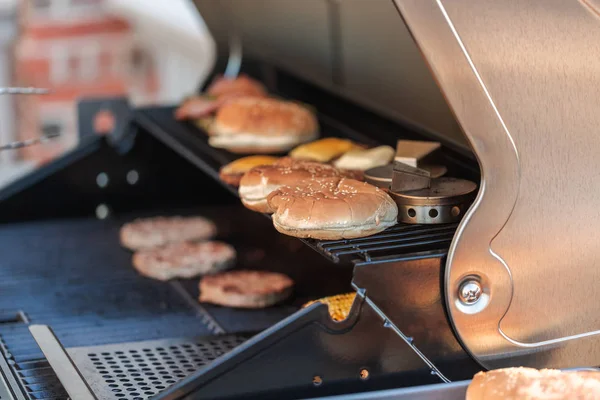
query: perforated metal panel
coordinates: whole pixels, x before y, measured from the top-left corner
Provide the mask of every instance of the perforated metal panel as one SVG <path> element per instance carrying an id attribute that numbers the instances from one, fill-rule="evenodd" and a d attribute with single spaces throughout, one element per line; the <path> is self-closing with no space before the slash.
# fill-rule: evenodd
<path id="1" fill-rule="evenodd" d="M 69 354 L 98 399 L 144 400 L 148 399 L 229 351 L 247 339 L 245 335 L 225 335 L 227 336 L 193 339 L 148 341 L 113 345 L 68 349 Z"/>

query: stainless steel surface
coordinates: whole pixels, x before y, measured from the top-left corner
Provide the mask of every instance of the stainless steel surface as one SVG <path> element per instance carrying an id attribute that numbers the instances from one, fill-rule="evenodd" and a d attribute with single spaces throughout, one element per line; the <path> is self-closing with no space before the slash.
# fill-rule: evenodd
<path id="1" fill-rule="evenodd" d="M 13 150 L 38 144 L 42 144 L 50 141 L 56 138 L 60 137 L 60 134 L 52 134 L 50 135 L 46 135 L 38 138 L 28 139 L 28 140 L 12 142 L 7 144 L 0 144 L 0 151 L 7 150 Z"/>
<path id="2" fill-rule="evenodd" d="M 469 149 L 466 140 L 400 17 L 391 0 L 345 0 L 341 1 L 321 0 L 287 1 L 277 0 L 193 0 L 215 40 L 222 57 L 226 59 L 230 34 L 221 10 L 226 7 L 233 23 L 243 42 L 244 56 L 263 59 L 368 108 L 427 134 L 432 140 L 440 140 L 464 151 Z"/>
<path id="3" fill-rule="evenodd" d="M 24 396 L 19 389 L 18 384 L 14 378 L 7 362 L 5 358 L 4 354 L 0 354 L 0 400 L 25 400 Z M 13 390 L 10 389 L 12 385 Z"/>
<path id="4" fill-rule="evenodd" d="M 75 366 L 73 362 L 52 331 L 48 326 L 42 325 L 30 325 L 29 330 L 64 387 L 71 399 L 84 400 L 96 400 L 96 398 Z"/>
<path id="5" fill-rule="evenodd" d="M 232 34 L 229 41 L 229 46 L 230 50 L 228 62 L 224 74 L 224 76 L 231 79 L 236 78 L 239 74 L 241 66 L 242 60 L 242 44 L 241 40 L 237 34 Z"/>
<path id="6" fill-rule="evenodd" d="M 477 185 L 473 182 L 463 179 L 447 177 L 443 177 L 431 180 L 430 188 L 425 188 L 421 190 L 409 191 L 404 191 L 402 194 L 409 204 L 426 204 L 430 205 L 449 204 L 455 203 L 459 200 L 466 200 L 474 197 Z"/>
<path id="7" fill-rule="evenodd" d="M 477 155 L 482 173 L 481 189 L 475 202 L 462 221 L 449 252 L 445 279 L 446 301 L 454 328 L 468 351 L 487 368 L 520 365 L 540 367 L 596 366 L 600 359 L 600 303 L 594 301 L 600 290 L 600 247 L 596 232 L 600 219 L 597 205 L 598 187 L 593 184 L 600 138 L 596 133 L 600 120 L 596 102 L 600 95 L 600 22 L 596 2 L 556 0 L 519 1 L 415 0 L 395 0 L 445 96 Z M 463 278 L 471 274 L 480 276 L 483 289 L 491 294 L 485 307 L 465 310 L 458 297 L 458 288 Z"/>
<path id="8" fill-rule="evenodd" d="M 448 383 L 451 381 L 444 376 L 436 366 L 419 350 L 413 342 L 414 338 L 406 336 L 383 311 L 368 297 L 366 297 L 364 289 L 360 288 L 353 283 L 352 286 L 356 291 L 358 296 L 363 297 L 367 305 L 373 309 L 382 320 L 384 327 L 391 329 L 417 354 L 430 369 L 431 373 L 439 377 L 442 382 Z"/>
<path id="9" fill-rule="evenodd" d="M 393 175 L 393 164 L 389 164 L 387 165 L 370 169 L 364 172 L 364 179 L 371 184 L 381 188 L 390 189 Z M 431 178 L 438 178 L 446 174 L 447 168 L 442 165 L 423 165 L 419 168 L 429 172 Z"/>
<path id="10" fill-rule="evenodd" d="M 22 141 L 17 141 L 5 144 L 0 143 L 0 151 L 17 149 L 46 142 L 61 135 L 59 134 L 54 134 L 52 135 L 46 135 L 39 138 L 30 139 Z M 47 89 L 30 87 L 2 87 L 0 90 L 0 95 L 23 95 L 46 94 L 50 92 Z"/>
<path id="11" fill-rule="evenodd" d="M 431 180 L 430 187 L 416 190 L 406 190 L 398 183 L 398 190 L 394 189 L 394 183 L 389 194 L 398 206 L 398 222 L 417 224 L 440 224 L 456 222 L 460 221 L 471 204 L 476 193 L 477 185 L 473 182 L 461 179 L 444 177 Z"/>
<path id="12" fill-rule="evenodd" d="M 364 177 L 367 182 L 375 186 L 386 189 L 390 189 L 392 181 L 393 173 L 393 164 L 389 164 L 384 166 L 372 168 L 364 172 Z"/>
<path id="13" fill-rule="evenodd" d="M 431 177 L 429 171 L 414 167 L 404 163 L 396 161 L 393 162 L 393 173 L 391 186 L 391 190 L 395 192 L 413 191 L 423 189 L 429 189 L 431 185 Z"/>
<path id="14" fill-rule="evenodd" d="M 219 337 L 190 338 L 157 340 L 88 347 L 71 348 L 67 350 L 75 364 L 99 400 L 109 400 L 120 398 L 125 400 L 134 399 L 148 399 L 211 362 L 244 341 L 240 337 L 233 335 L 224 335 Z"/>
<path id="15" fill-rule="evenodd" d="M 21 391 L 21 389 L 10 368 L 6 358 L 5 357 L 5 353 L 0 354 L 0 400 L 26 400 L 25 395 Z"/>
<path id="16" fill-rule="evenodd" d="M 460 286 L 458 296 L 461 302 L 466 305 L 471 305 L 477 302 L 481 297 L 483 291 L 480 284 L 477 280 L 469 279 L 462 282 Z"/>
<path id="17" fill-rule="evenodd" d="M 2 87 L 4 88 L 0 88 L 0 95 L 9 94 L 23 94 L 27 95 L 32 94 L 45 94 L 50 93 L 48 89 L 41 88 L 27 87 Z"/>

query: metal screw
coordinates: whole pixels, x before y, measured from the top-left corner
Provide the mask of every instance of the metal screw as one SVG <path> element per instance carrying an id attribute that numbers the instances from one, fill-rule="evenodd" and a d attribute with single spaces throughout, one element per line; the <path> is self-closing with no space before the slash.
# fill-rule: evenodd
<path id="1" fill-rule="evenodd" d="M 480 283 L 474 279 L 470 279 L 463 282 L 460 286 L 458 295 L 461 302 L 466 305 L 471 305 L 476 303 L 480 298 L 482 293 L 482 289 Z"/>

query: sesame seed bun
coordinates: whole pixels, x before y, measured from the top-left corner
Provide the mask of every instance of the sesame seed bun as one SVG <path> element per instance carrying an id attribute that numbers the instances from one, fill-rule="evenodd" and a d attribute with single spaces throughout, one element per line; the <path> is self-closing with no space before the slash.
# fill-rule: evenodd
<path id="1" fill-rule="evenodd" d="M 235 153 L 250 152 L 265 154 L 269 153 L 286 151 L 298 145 L 315 139 L 318 135 L 318 124 L 314 114 L 304 107 L 292 102 L 278 100 L 270 98 L 245 98 L 234 99 L 219 108 L 211 126 L 209 144 L 214 147 L 223 148 Z"/>
<path id="2" fill-rule="evenodd" d="M 262 166 L 256 167 L 247 172 L 241 179 L 238 191 L 243 204 L 248 208 L 255 211 L 266 213 L 272 212 L 267 203 L 267 198 L 270 193 L 284 185 L 296 186 L 297 182 L 318 177 L 340 177 L 340 172 L 330 165 L 311 161 L 295 160 L 285 156 L 269 166 Z"/>
<path id="3" fill-rule="evenodd" d="M 592 371 L 563 371 L 547 369 L 540 370 L 529 368 L 507 368 L 485 372 L 481 372 L 475 375 L 467 390 L 466 400 L 537 399 L 541 400 L 582 399 L 600 399 L 600 372 Z"/>
<path id="4" fill-rule="evenodd" d="M 372 185 L 348 178 L 333 177 L 308 180 L 294 186 L 284 186 L 271 193 L 268 197 L 268 205 L 274 211 L 273 218 L 273 224 L 279 232 L 295 237 L 331 240 L 364 237 L 380 232 L 396 224 L 398 211 L 396 204 L 386 192 Z"/>

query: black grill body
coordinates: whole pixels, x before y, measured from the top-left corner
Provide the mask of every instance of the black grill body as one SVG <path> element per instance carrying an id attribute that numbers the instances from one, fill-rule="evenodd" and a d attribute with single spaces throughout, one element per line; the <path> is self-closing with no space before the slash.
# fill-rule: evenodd
<path id="1" fill-rule="evenodd" d="M 54 348 L 67 354 L 73 367 L 73 380 L 81 381 L 96 399 L 134 399 L 301 398 L 440 382 L 444 376 L 453 380 L 470 377 L 478 368 L 458 344 L 447 321 L 441 294 L 445 254 L 453 236 L 456 225 L 417 226 L 399 225 L 370 238 L 336 241 L 299 240 L 276 233 L 269 219 L 240 207 L 235 189 L 218 181 L 218 169 L 237 156 L 208 146 L 206 135 L 193 125 L 173 120 L 173 107 L 129 109 L 126 100 L 84 100 L 79 107 L 81 144 L 72 152 L 0 191 L 0 335 L 3 357 L 0 362 L 6 388 L 14 398 L 67 399 L 70 380 L 55 374 L 56 368 L 46 350 L 29 332 L 30 325 L 48 325 L 57 339 Z M 178 280 L 166 283 L 140 277 L 131 267 L 131 254 L 118 244 L 119 226 L 137 216 L 204 214 L 219 225 L 219 237 L 235 246 L 240 255 L 238 267 L 283 271 L 296 281 L 295 297 L 281 305 L 262 310 L 237 310 L 197 303 L 197 280 Z M 348 137 L 367 144 L 391 144 L 399 138 L 420 138 L 416 134 L 320 90 L 268 65 L 246 62 L 247 72 L 264 81 L 260 71 L 268 71 L 274 92 L 316 105 L 324 135 Z M 358 295 L 349 318 L 341 323 L 332 322 L 323 304 L 298 310 L 307 300 L 357 290 Z M 477 166 L 470 156 L 444 147 L 438 160 L 448 166 L 450 175 L 477 180 Z M 109 137 L 99 137 L 90 132 L 93 114 L 108 109 L 120 118 L 116 130 Z M 109 184 L 101 188 L 95 180 L 100 172 L 109 176 Z M 101 220 L 94 215 L 99 206 L 109 210 L 109 217 Z M 134 170 L 140 178 L 133 186 L 125 177 Z"/>

